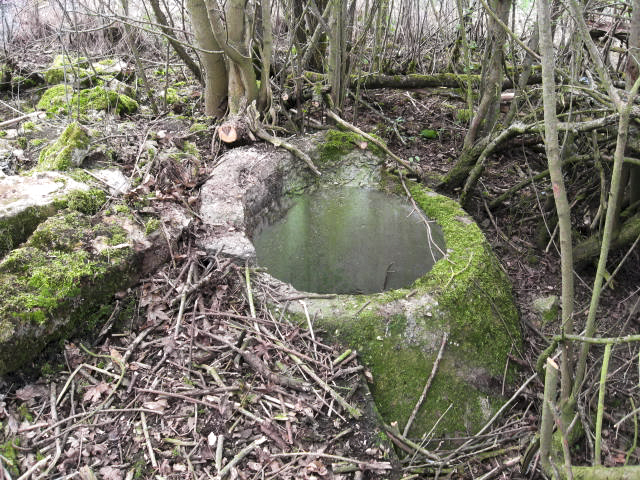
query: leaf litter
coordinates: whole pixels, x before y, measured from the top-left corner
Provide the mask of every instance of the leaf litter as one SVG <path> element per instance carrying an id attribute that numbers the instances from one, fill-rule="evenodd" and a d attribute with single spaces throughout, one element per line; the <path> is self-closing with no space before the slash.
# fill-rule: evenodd
<path id="1" fill-rule="evenodd" d="M 341 355 L 340 346 L 324 344 L 319 331 L 315 335 L 263 304 L 249 307 L 243 267 L 193 249 L 187 239 L 171 261 L 139 286 L 137 305 L 121 332 L 114 328 L 98 345 L 67 343 L 64 353 L 65 370 L 42 377 L 1 397 L 0 419 L 7 419 L 0 452 L 0 478 L 98 478 L 118 480 L 138 478 L 303 478 L 388 478 L 394 456 L 368 415 L 362 416 L 365 396 L 357 356 L 352 355 L 336 366 L 333 360 Z"/>

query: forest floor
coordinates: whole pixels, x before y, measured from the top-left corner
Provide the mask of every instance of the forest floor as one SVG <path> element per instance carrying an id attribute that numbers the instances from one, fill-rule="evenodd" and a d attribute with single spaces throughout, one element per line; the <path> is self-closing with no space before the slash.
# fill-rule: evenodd
<path id="1" fill-rule="evenodd" d="M 323 343 L 322 332 L 311 332 L 291 324 L 261 304 L 252 305 L 250 293 L 264 287 L 247 283 L 244 269 L 220 258 L 210 258 L 193 246 L 199 227 L 194 223 L 167 265 L 114 303 L 114 316 L 127 319 L 101 333 L 99 340 L 86 348 L 81 340 L 66 343 L 63 353 L 41 361 L 36 368 L 0 380 L 0 418 L 4 430 L 0 435 L 0 478 L 15 478 L 32 468 L 36 478 L 101 478 L 117 480 L 136 478 L 212 478 L 226 464 L 230 478 L 433 478 L 540 478 L 535 459 L 524 472 L 519 464 L 537 430 L 543 388 L 538 378 L 532 381 L 484 436 L 460 436 L 446 444 L 435 438 L 422 439 L 422 447 L 431 457 L 410 454 L 398 463 L 371 422 L 354 418 L 334 400 L 336 391 L 354 405 L 368 390 L 361 388 L 363 367 L 355 357 L 336 362 L 343 348 Z M 561 293 L 558 246 L 541 228 L 544 210 L 550 211 L 544 181 L 521 191 L 498 208 L 490 211 L 485 204 L 517 182 L 547 168 L 544 154 L 514 143 L 492 157 L 469 210 L 486 234 L 512 283 L 522 322 L 525 351 L 510 356 L 521 368 L 520 380 L 504 393 L 507 399 L 535 371 L 536 359 L 559 328 L 558 322 L 543 324 L 531 306 L 534 299 Z M 381 136 L 396 154 L 421 166 L 428 185 L 451 168 L 461 147 L 466 127 L 456 117 L 465 104 L 445 91 L 365 91 L 356 111 L 350 101 L 342 114 L 363 130 Z M 640 461 L 640 450 L 633 443 L 633 421 L 625 422 L 617 429 L 612 426 L 630 410 L 629 398 L 638 398 L 637 358 L 620 346 L 615 352 L 608 385 L 603 447 L 603 464 L 613 466 Z M 599 334 L 614 335 L 636 332 L 640 324 L 636 307 L 640 277 L 638 254 L 633 252 L 602 297 Z M 190 121 L 176 122 L 167 117 L 134 116 L 118 137 L 118 119 L 100 120 L 91 126 L 110 139 L 122 169 L 132 171 L 150 124 L 157 130 L 167 124 L 169 139 L 189 136 Z M 581 403 L 585 407 L 583 423 L 592 427 L 597 397 L 600 349 L 592 349 L 593 360 Z M 593 269 L 577 273 L 577 324 L 583 323 L 593 280 Z M 301 359 L 320 381 L 306 371 L 305 385 L 289 385 L 261 375 L 261 367 L 291 375 Z M 195 135 L 204 162 L 199 171 L 203 179 L 223 149 L 212 156 L 210 135 Z M 573 171 L 570 184 L 570 198 L 582 199 L 591 174 Z M 575 208 L 575 224 L 583 226 L 595 203 L 588 197 Z M 1 105 L 3 119 L 12 117 L 26 105 L 9 95 Z M 29 146 L 19 168 L 34 165 L 39 148 Z M 585 440 L 573 455 L 577 465 L 592 446 Z M 192 186 L 177 185 L 177 196 L 197 196 Z M 185 110 L 190 105 L 173 105 L 174 112 Z M 412 448 L 398 440 L 398 451 Z M 312 115 L 325 124 L 321 110 Z M 192 101 L 198 101 L 198 87 L 194 87 Z"/>

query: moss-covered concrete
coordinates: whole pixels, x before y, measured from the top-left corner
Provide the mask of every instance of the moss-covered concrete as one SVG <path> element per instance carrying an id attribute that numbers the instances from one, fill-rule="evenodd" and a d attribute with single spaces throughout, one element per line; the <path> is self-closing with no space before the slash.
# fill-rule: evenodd
<path id="1" fill-rule="evenodd" d="M 55 213 L 56 209 L 54 204 L 39 206 L 31 206 L 12 216 L 0 219 L 0 258 L 27 239 L 40 223 Z"/>
<path id="2" fill-rule="evenodd" d="M 30 360 L 50 342 L 74 333 L 95 329 L 107 313 L 101 306 L 110 301 L 115 292 L 130 285 L 136 274 L 135 255 L 132 248 L 94 248 L 95 244 L 121 243 L 128 238 L 126 231 L 115 222 L 104 221 L 96 223 L 89 216 L 77 211 L 65 210 L 43 222 L 23 246 L 12 251 L 0 264 L 0 375 L 12 370 Z"/>
<path id="3" fill-rule="evenodd" d="M 87 59 L 83 57 L 70 57 L 62 54 L 56 56 L 53 61 L 51 66 L 44 72 L 45 81 L 49 84 L 55 85 L 64 82 L 71 83 L 76 80 L 80 81 L 91 76 Z"/>
<path id="4" fill-rule="evenodd" d="M 88 149 L 90 138 L 86 129 L 76 122 L 74 122 L 67 127 L 57 141 L 50 146 L 42 150 L 39 157 L 38 168 L 42 170 L 68 170 L 72 165 L 79 166 Z"/>
<path id="5" fill-rule="evenodd" d="M 327 132 L 324 139 L 319 146 L 319 159 L 324 162 L 339 160 L 341 155 L 345 155 L 355 149 L 363 146 L 374 154 L 381 154 L 382 150 L 377 146 L 365 140 L 362 136 L 350 131 L 336 130 L 331 129 Z"/>
<path id="6" fill-rule="evenodd" d="M 432 386 L 410 430 L 410 436 L 419 437 L 431 431 L 437 437 L 477 431 L 494 412 L 501 401 L 500 394 L 508 353 L 520 348 L 521 338 L 517 313 L 509 284 L 480 229 L 456 202 L 409 180 L 404 180 L 415 202 L 424 213 L 441 226 L 446 244 L 446 255 L 436 263 L 431 271 L 406 288 L 369 295 L 339 295 L 334 298 L 305 297 L 306 307 L 318 330 L 325 330 L 332 338 L 355 348 L 373 376 L 371 387 L 377 407 L 387 423 L 397 421 L 402 431 L 428 380 L 444 334 L 449 338 Z M 255 149 L 232 149 L 202 187 L 200 217 L 206 225 L 233 225 L 233 236 L 228 231 L 202 240 L 201 249 L 248 261 L 255 260 L 255 250 L 248 239 L 261 224 L 281 218 L 292 198 L 304 191 L 337 185 L 375 189 L 406 196 L 400 178 L 383 171 L 380 164 L 385 160 L 358 146 L 358 137 L 335 130 L 322 136 L 301 138 L 297 146 L 307 152 L 322 172 L 321 178 L 311 174 L 305 165 L 285 154 L 260 155 Z M 267 301 L 281 307 L 287 304 L 289 315 L 303 325 L 308 324 L 302 305 L 287 298 L 300 298 L 302 293 L 264 273 L 257 273 L 271 288 Z M 514 377 L 511 369 L 506 378 L 507 383 Z"/>
<path id="7" fill-rule="evenodd" d="M 66 115 L 70 113 L 78 113 L 82 116 L 93 110 L 114 112 L 120 115 L 124 115 L 133 113 L 137 111 L 139 107 L 138 103 L 133 99 L 128 96 L 106 88 L 101 86 L 76 91 L 70 86 L 66 84 L 60 84 L 47 89 L 41 98 L 37 105 L 37 109 L 44 110 L 49 115 Z"/>

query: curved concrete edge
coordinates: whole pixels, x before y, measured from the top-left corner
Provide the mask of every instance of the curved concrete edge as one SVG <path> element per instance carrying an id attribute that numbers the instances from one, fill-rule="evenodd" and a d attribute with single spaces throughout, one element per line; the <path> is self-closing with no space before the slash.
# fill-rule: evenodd
<path id="1" fill-rule="evenodd" d="M 339 295 L 331 298 L 300 292 L 264 273 L 258 273 L 258 280 L 269 285 L 270 299 L 263 299 L 276 308 L 284 308 L 303 325 L 308 324 L 305 307 L 311 320 L 337 340 L 356 348 L 373 375 L 372 391 L 381 416 L 388 422 L 396 421 L 403 427 L 422 392 L 444 334 L 448 334 L 448 343 L 429 396 L 418 415 L 411 432 L 417 436 L 431 430 L 438 436 L 459 432 L 469 433 L 477 430 L 500 405 L 500 387 L 509 351 L 519 348 L 521 341 L 518 318 L 509 283 L 478 226 L 456 202 L 408 180 L 406 185 L 421 210 L 443 228 L 448 254 L 436 263 L 431 272 L 416 281 L 410 288 L 363 296 Z M 208 182 L 203 187 L 201 217 L 210 230 L 200 245 L 210 253 L 228 255 L 242 262 L 255 262 L 255 251 L 248 236 L 270 211 L 280 209 L 290 196 L 323 182 L 365 186 L 405 196 L 400 179 L 376 167 L 380 162 L 375 156 L 354 151 L 335 162 L 318 165 L 324 178 L 316 178 L 288 154 L 251 148 L 236 149 L 226 154 Z M 307 150 L 314 159 L 314 144 Z"/>

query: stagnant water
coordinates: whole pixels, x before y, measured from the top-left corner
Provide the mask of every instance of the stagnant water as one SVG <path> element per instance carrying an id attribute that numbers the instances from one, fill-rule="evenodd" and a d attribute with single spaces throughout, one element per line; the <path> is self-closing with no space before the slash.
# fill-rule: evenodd
<path id="1" fill-rule="evenodd" d="M 429 271 L 446 249 L 441 229 L 435 222 L 426 223 L 405 199 L 378 191 L 349 187 L 324 189 L 299 197 L 279 221 L 265 227 L 253 236 L 258 265 L 267 267 L 269 273 L 280 280 L 292 284 L 297 290 L 319 293 L 364 294 L 405 287 Z"/>

